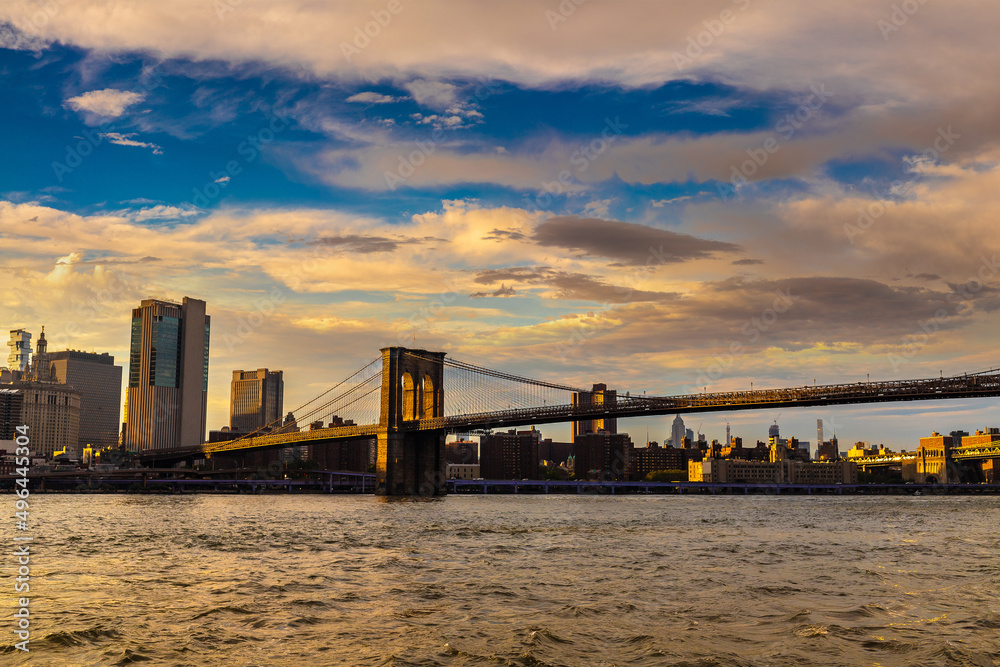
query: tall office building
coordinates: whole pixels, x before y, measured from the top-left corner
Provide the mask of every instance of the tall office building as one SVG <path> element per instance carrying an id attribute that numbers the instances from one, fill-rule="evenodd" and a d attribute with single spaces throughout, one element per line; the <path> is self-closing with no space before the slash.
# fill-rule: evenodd
<path id="1" fill-rule="evenodd" d="M 231 390 L 231 410 L 230 429 L 235 431 L 250 432 L 270 424 L 277 428 L 283 415 L 283 371 L 270 371 L 265 368 L 249 371 L 235 370 L 232 377 Z"/>
<path id="2" fill-rule="evenodd" d="M 31 350 L 30 346 L 31 338 L 31 334 L 23 329 L 17 329 L 15 330 L 10 330 L 10 339 L 7 344 L 10 348 L 7 363 L 8 368 L 12 371 L 27 372 L 31 358 Z"/>
<path id="3" fill-rule="evenodd" d="M 206 426 L 210 325 L 204 301 L 184 297 L 182 304 L 153 299 L 143 300 L 132 313 L 130 357 L 124 428 L 122 442 L 126 449 L 140 451 L 196 446 L 204 441 Z"/>
<path id="4" fill-rule="evenodd" d="M 690 438 L 694 434 L 689 430 L 686 431 L 682 417 L 678 414 L 675 418 L 672 423 L 670 442 L 671 446 L 677 448 L 683 447 L 683 443 L 686 433 L 690 433 Z"/>
<path id="5" fill-rule="evenodd" d="M 74 350 L 52 352 L 47 354 L 51 380 L 70 385 L 80 393 L 79 451 L 89 444 L 96 449 L 117 446 L 120 423 L 122 367 L 114 365 L 114 357 L 107 353 L 90 353 Z"/>
<path id="6" fill-rule="evenodd" d="M 590 392 L 577 392 L 572 395 L 573 406 L 588 407 L 607 404 L 612 407 L 617 401 L 617 392 L 613 390 L 608 390 L 605 384 L 594 384 Z M 617 433 L 617 418 L 604 418 L 598 419 L 573 422 L 572 434 L 574 439 L 579 435 L 603 432 L 612 434 Z"/>

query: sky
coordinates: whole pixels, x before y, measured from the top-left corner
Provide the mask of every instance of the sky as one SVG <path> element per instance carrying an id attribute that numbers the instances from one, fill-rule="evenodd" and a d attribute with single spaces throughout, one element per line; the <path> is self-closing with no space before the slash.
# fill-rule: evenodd
<path id="1" fill-rule="evenodd" d="M 6 0 L 0 7 L 0 321 L 37 333 L 44 324 L 50 350 L 84 348 L 127 360 L 130 312 L 143 298 L 203 298 L 212 318 L 208 427 L 228 424 L 231 370 L 265 367 L 284 370 L 286 411 L 317 395 L 396 344 L 441 350 L 462 361 L 576 386 L 602 382 L 622 392 L 660 394 L 929 377 L 997 368 L 995 341 L 1000 312 L 997 219 L 1000 212 L 1000 50 L 995 48 L 1000 9 L 992 0 L 806 3 L 795 0 L 662 1 L 554 0 L 460 3 L 426 0 L 318 3 L 310 0 L 173 0 L 169 3 Z M 1000 425 L 995 402 L 978 400 L 689 416 L 686 424 L 722 440 L 726 419 L 744 440 L 767 439 L 767 425 L 777 418 L 783 434 L 814 441 L 817 418 L 844 443 L 862 440 L 913 449 L 923 434 Z M 668 436 L 670 416 L 619 422 L 636 443 Z M 569 438 L 566 425 L 543 427 L 546 437 Z"/>

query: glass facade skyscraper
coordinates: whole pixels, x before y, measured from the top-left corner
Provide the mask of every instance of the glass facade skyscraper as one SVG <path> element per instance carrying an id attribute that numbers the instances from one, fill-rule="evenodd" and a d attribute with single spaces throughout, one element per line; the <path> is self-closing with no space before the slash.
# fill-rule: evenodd
<path id="1" fill-rule="evenodd" d="M 196 446 L 204 441 L 207 407 L 207 388 L 210 334 L 210 319 L 205 313 L 205 301 L 185 297 L 181 304 L 158 300 L 145 300 L 132 312 L 130 358 L 123 443 L 128 450 L 138 451 Z"/>

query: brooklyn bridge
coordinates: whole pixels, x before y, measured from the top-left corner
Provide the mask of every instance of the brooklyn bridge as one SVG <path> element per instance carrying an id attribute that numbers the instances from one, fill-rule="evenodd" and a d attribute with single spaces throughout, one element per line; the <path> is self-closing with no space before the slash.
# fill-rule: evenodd
<path id="1" fill-rule="evenodd" d="M 295 423 L 309 430 L 275 423 L 234 440 L 191 448 L 143 452 L 143 462 L 153 464 L 344 440 L 377 441 L 376 493 L 387 495 L 440 495 L 446 490 L 444 445 L 446 433 L 562 422 L 690 413 L 1000 396 L 1000 371 L 994 370 L 938 378 L 867 382 L 664 396 L 635 395 L 620 391 L 601 403 L 577 400 L 587 389 L 524 377 L 449 358 L 446 353 L 400 347 L 382 348 L 382 355 L 295 410 Z M 956 458 L 972 459 L 1000 456 L 1000 452 L 954 449 Z"/>

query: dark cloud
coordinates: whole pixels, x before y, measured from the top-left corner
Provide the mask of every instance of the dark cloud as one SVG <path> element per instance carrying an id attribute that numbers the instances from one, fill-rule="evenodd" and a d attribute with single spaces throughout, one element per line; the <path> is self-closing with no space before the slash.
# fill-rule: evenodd
<path id="1" fill-rule="evenodd" d="M 633 289 L 626 286 L 612 285 L 602 282 L 584 274 L 559 271 L 542 265 L 541 267 L 514 267 L 502 269 L 492 269 L 479 272 L 473 280 L 481 284 L 492 284 L 508 282 L 544 286 L 554 290 L 558 299 L 588 301 L 607 304 L 617 304 L 639 302 L 666 302 L 676 300 L 679 295 L 672 292 L 656 292 Z M 471 296 L 486 296 L 483 292 Z"/>
<path id="2" fill-rule="evenodd" d="M 940 280 L 941 276 L 937 274 L 927 273 L 919 273 L 912 277 L 919 279 L 927 281 Z"/>
<path id="3" fill-rule="evenodd" d="M 942 332 L 960 327 L 967 323 L 972 311 L 948 292 L 916 288 L 897 288 L 869 279 L 833 277 L 806 277 L 750 281 L 737 278 L 703 285 L 696 295 L 679 299 L 667 309 L 653 304 L 630 306 L 620 317 L 631 318 L 630 331 L 619 334 L 638 350 L 658 340 L 665 346 L 676 349 L 700 349 L 716 345 L 728 346 L 735 343 L 748 352 L 774 346 L 787 350 L 799 350 L 821 344 L 900 345 L 924 334 L 926 326 Z M 981 310 L 991 305 L 984 302 L 976 305 Z"/>
<path id="4" fill-rule="evenodd" d="M 493 292 L 481 292 L 470 294 L 470 298 L 501 297 L 511 297 L 516 295 L 516 291 L 511 287 L 501 284 L 501 287 Z"/>
<path id="5" fill-rule="evenodd" d="M 525 235 L 519 231 L 512 229 L 506 230 L 494 229 L 482 238 L 485 240 L 521 240 L 525 238 Z"/>
<path id="6" fill-rule="evenodd" d="M 732 264 L 737 266 L 750 265 L 760 265 L 765 263 L 763 260 L 746 258 L 748 259 L 733 260 Z"/>
<path id="7" fill-rule="evenodd" d="M 363 254 L 393 252 L 401 245 L 410 245 L 443 240 L 432 237 L 416 238 L 392 238 L 376 236 L 346 235 L 344 236 L 334 236 L 322 237 L 307 243 L 309 245 L 321 245 L 331 247 L 339 247 L 348 252 Z"/>
<path id="8" fill-rule="evenodd" d="M 717 253 L 741 251 L 741 246 L 725 242 L 703 239 L 692 236 L 632 223 L 574 216 L 557 216 L 540 223 L 535 229 L 533 239 L 538 245 L 582 251 L 588 255 L 610 258 L 631 266 L 681 262 L 712 257 Z"/>
<path id="9" fill-rule="evenodd" d="M 653 350 L 704 359 L 702 365 L 687 380 L 692 381 L 713 364 L 722 363 L 709 374 L 709 380 L 746 372 L 747 355 L 773 348 L 791 352 L 826 345 L 823 364 L 829 364 L 839 354 L 850 355 L 865 347 L 875 353 L 872 375 L 890 373 L 889 353 L 919 347 L 928 342 L 945 341 L 972 321 L 976 312 L 991 312 L 1000 306 L 1000 300 L 987 295 L 967 303 L 957 301 L 954 292 L 912 288 L 897 288 L 869 279 L 826 277 L 809 277 L 774 280 L 744 280 L 736 278 L 714 283 L 703 283 L 700 289 L 668 303 L 621 303 L 605 310 L 604 319 L 626 323 L 594 335 L 594 325 L 582 323 L 592 340 L 580 348 L 583 355 L 596 344 L 615 350 L 616 359 L 647 354 Z"/>

